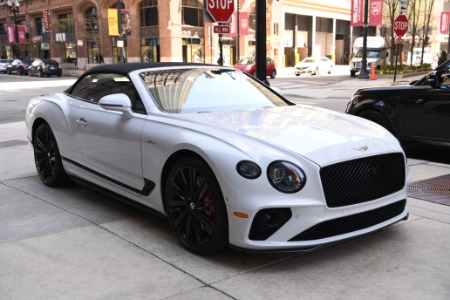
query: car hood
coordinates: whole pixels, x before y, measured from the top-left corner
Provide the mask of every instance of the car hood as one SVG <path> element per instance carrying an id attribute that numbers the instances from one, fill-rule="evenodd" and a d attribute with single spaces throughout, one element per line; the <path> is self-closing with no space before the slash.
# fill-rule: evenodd
<path id="1" fill-rule="evenodd" d="M 248 138 L 243 144 L 250 143 L 253 151 L 258 151 L 262 147 L 277 147 L 282 151 L 286 151 L 300 155 L 322 166 L 328 165 L 339 161 L 383 153 L 394 150 L 402 152 L 398 142 L 388 131 L 372 122 L 360 118 L 315 107 L 297 105 L 285 107 L 266 108 L 249 111 L 242 111 L 217 113 L 185 114 L 177 115 L 183 119 L 188 119 L 191 125 L 197 124 L 195 129 L 225 140 L 238 148 L 243 138 Z"/>
<path id="2" fill-rule="evenodd" d="M 387 84 L 368 87 L 362 88 L 357 90 L 355 94 L 373 93 L 378 92 L 390 92 L 395 91 L 397 92 L 408 91 L 410 90 L 412 86 L 411 86 L 409 81 L 401 81 L 399 82 L 387 83 Z"/>

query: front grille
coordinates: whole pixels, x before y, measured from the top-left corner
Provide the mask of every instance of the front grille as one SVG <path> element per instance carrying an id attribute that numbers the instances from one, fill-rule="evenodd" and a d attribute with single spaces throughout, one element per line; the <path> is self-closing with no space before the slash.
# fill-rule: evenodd
<path id="1" fill-rule="evenodd" d="M 405 179 L 405 171 L 404 156 L 400 153 L 389 154 L 369 157 L 345 162 L 339 163 L 322 168 L 320 172 L 321 179 L 326 201 L 328 207 L 339 207 L 361 203 L 377 199 L 399 191 L 404 187 Z"/>
<path id="2" fill-rule="evenodd" d="M 405 210 L 406 200 L 401 200 L 401 201 L 379 208 L 361 213 L 340 218 L 327 221 L 316 225 L 306 230 L 289 240 L 290 241 L 308 241 L 321 239 L 344 234 L 368 228 L 393 218 L 399 215 Z"/>

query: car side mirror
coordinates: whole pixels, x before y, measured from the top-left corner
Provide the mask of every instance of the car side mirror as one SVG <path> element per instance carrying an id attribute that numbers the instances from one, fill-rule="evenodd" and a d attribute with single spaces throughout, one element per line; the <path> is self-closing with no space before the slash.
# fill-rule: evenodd
<path id="1" fill-rule="evenodd" d="M 132 117 L 131 110 L 132 106 L 130 98 L 125 94 L 123 93 L 119 93 L 115 94 L 111 94 L 103 97 L 98 102 L 99 106 L 106 110 L 111 111 L 121 112 L 125 117 L 130 118 Z"/>
<path id="2" fill-rule="evenodd" d="M 431 87 L 436 88 L 438 84 L 438 82 L 436 74 L 428 74 L 426 80 L 426 81 Z"/>

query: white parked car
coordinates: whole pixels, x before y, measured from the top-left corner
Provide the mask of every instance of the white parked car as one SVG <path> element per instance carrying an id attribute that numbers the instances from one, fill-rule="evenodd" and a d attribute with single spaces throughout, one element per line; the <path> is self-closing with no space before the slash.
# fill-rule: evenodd
<path id="1" fill-rule="evenodd" d="M 310 250 L 316 247 L 373 232 L 407 218 L 408 212 L 406 185 L 410 177 L 405 156 L 399 143 L 387 130 L 372 122 L 353 116 L 318 108 L 293 104 L 253 78 L 236 69 L 211 65 L 172 63 L 132 63 L 98 66 L 88 70 L 65 92 L 36 97 L 29 102 L 26 113 L 28 136 L 33 146 L 37 172 L 44 185 L 53 186 L 65 184 L 69 179 L 90 184 L 140 203 L 166 216 L 178 240 L 187 250 L 200 254 L 218 252 L 229 246 L 253 250 L 278 251 Z"/>
<path id="2" fill-rule="evenodd" d="M 0 72 L 5 73 L 6 73 L 7 67 L 11 64 L 13 60 L 9 59 L 0 59 Z"/>
<path id="3" fill-rule="evenodd" d="M 309 74 L 313 75 L 322 74 L 331 74 L 333 67 L 334 69 L 335 63 L 327 57 L 309 57 L 302 60 L 302 61 L 295 65 L 295 76 L 299 76 L 302 74 Z"/>

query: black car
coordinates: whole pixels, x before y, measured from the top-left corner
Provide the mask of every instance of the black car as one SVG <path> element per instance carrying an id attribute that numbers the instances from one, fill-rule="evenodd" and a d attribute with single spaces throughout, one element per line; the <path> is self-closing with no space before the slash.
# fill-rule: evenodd
<path id="1" fill-rule="evenodd" d="M 362 117 L 377 123 L 390 131 L 402 142 L 418 142 L 433 145 L 450 146 L 450 101 L 450 82 L 445 81 L 450 75 L 450 59 L 419 80 L 408 83 L 393 84 L 386 86 L 369 87 L 357 90 L 347 107 L 346 113 Z"/>
<path id="2" fill-rule="evenodd" d="M 29 77 L 35 75 L 39 77 L 46 76 L 57 75 L 55 76 L 61 77 L 62 71 L 57 61 L 50 59 L 35 59 L 29 68 L 28 73 Z"/>
<path id="3" fill-rule="evenodd" d="M 30 60 L 26 60 L 14 59 L 6 68 L 6 73 L 9 74 L 13 74 L 24 75 L 28 73 L 28 69 L 31 62 Z"/>

